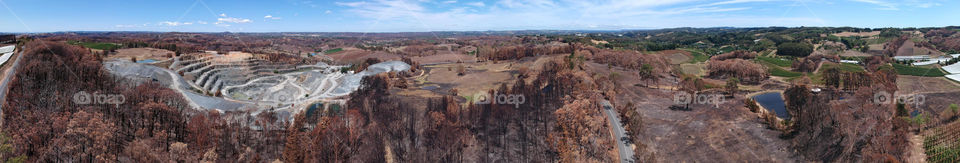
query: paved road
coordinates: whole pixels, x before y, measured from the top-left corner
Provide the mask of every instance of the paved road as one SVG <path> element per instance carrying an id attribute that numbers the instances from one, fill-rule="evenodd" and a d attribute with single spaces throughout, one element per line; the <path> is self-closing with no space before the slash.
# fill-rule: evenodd
<path id="1" fill-rule="evenodd" d="M 623 139 L 628 137 L 624 128 L 619 119 L 618 115 L 613 107 L 609 101 L 604 100 L 600 102 L 603 105 L 604 111 L 607 115 L 613 130 L 614 134 L 614 139 L 616 140 L 620 158 L 620 162 L 631 162 L 633 157 L 634 153 L 632 149 L 627 142 L 624 142 Z"/>

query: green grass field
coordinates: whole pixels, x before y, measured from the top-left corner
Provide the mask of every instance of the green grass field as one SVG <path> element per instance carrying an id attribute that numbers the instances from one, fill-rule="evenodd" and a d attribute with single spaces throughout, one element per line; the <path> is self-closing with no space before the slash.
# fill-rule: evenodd
<path id="1" fill-rule="evenodd" d="M 789 67 L 792 65 L 792 61 L 788 60 L 782 60 L 778 58 L 759 56 L 755 59 L 762 62 L 764 62 L 778 66 L 783 67 Z"/>
<path id="2" fill-rule="evenodd" d="M 329 54 L 330 54 L 342 51 L 344 50 L 341 48 L 337 48 L 335 49 L 328 50 L 324 53 Z"/>
<path id="3" fill-rule="evenodd" d="M 768 67 L 768 71 L 771 75 L 771 76 L 790 77 L 798 77 L 803 75 L 803 74 L 799 72 L 795 72 L 783 69 L 779 67 L 773 66 L 766 66 Z"/>
<path id="4" fill-rule="evenodd" d="M 731 46 L 724 46 L 719 49 L 721 51 L 721 55 L 723 53 L 733 52 L 732 51 L 738 50 L 735 47 Z"/>
<path id="5" fill-rule="evenodd" d="M 837 67 L 842 72 L 865 72 L 865 70 L 860 66 L 855 64 L 847 63 L 842 63 L 838 64 L 834 63 L 821 63 L 823 64 L 821 68 L 816 72 L 808 75 L 813 83 L 816 84 L 823 84 L 823 71 L 829 68 L 833 67 Z"/>
<path id="6" fill-rule="evenodd" d="M 855 64 L 848 63 L 834 64 L 830 63 L 826 63 L 825 65 L 824 63 L 820 69 L 820 71 L 821 71 L 828 68 L 834 67 L 838 67 L 841 71 L 846 72 L 862 72 L 866 71 L 860 66 Z"/>
<path id="7" fill-rule="evenodd" d="M 706 55 L 702 52 L 698 50 L 682 48 L 683 49 L 679 49 L 682 50 L 690 52 L 693 57 L 693 59 L 688 63 L 695 63 L 704 62 L 708 60 L 709 60 L 710 57 Z"/>
<path id="8" fill-rule="evenodd" d="M 946 74 L 937 68 L 926 68 L 916 67 L 899 64 L 893 64 L 893 66 L 897 72 L 898 74 L 903 75 L 920 76 L 933 77 L 938 77 L 946 75 Z"/>
<path id="9" fill-rule="evenodd" d="M 112 43 L 108 43 L 90 42 L 70 41 L 68 41 L 68 44 L 75 45 L 80 45 L 87 48 L 102 50 L 113 49 L 118 49 L 122 46 Z"/>

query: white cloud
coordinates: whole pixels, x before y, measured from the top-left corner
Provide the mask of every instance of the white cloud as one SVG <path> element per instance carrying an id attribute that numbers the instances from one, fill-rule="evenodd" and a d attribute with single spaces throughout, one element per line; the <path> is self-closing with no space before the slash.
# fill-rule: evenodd
<path id="1" fill-rule="evenodd" d="M 208 24 L 208 22 L 204 21 L 198 21 L 195 23 L 200 24 Z"/>
<path id="2" fill-rule="evenodd" d="M 221 17 L 216 20 L 218 21 L 213 24 L 216 24 L 233 23 L 237 24 L 242 23 L 249 23 L 253 22 L 252 20 L 243 18 L 228 17 L 226 14 L 220 14 Z M 229 26 L 228 24 L 227 26 Z"/>
<path id="3" fill-rule="evenodd" d="M 467 5 L 478 7 L 484 7 L 485 5 L 485 3 L 483 2 L 470 2 L 472 3 L 467 3 Z"/>
<path id="4" fill-rule="evenodd" d="M 267 15 L 263 17 L 265 18 L 263 19 L 267 19 L 278 20 L 283 18 L 280 17 L 275 17 L 271 15 Z"/>
<path id="5" fill-rule="evenodd" d="M 449 1 L 444 1 L 441 3 L 448 4 L 457 3 L 457 1 L 455 0 L 447 0 Z"/>
<path id="6" fill-rule="evenodd" d="M 922 0 L 908 0 L 904 2 L 906 6 L 914 7 L 919 8 L 930 8 L 932 7 L 941 6 L 942 4 L 938 2 L 933 2 Z"/>
<path id="7" fill-rule="evenodd" d="M 306 1 L 294 2 L 294 4 L 299 5 L 304 5 L 314 8 L 318 7 L 319 6 L 313 3 L 315 2 L 307 0 L 309 1 Z"/>
<path id="8" fill-rule="evenodd" d="M 737 4 L 743 3 L 762 2 L 768 2 L 772 0 L 729 0 L 727 1 L 716 2 L 704 5 L 702 6 L 715 6 L 722 5 Z"/>
<path id="9" fill-rule="evenodd" d="M 882 7 L 877 9 L 886 10 L 899 10 L 899 9 L 895 3 L 888 2 L 884 1 L 876 0 L 851 0 L 854 1 L 859 2 L 872 4 L 875 5 L 880 6 Z"/>
<path id="10" fill-rule="evenodd" d="M 333 12 L 331 10 L 327 10 L 323 13 L 327 14 L 331 14 Z"/>
<path id="11" fill-rule="evenodd" d="M 165 21 L 158 23 L 163 26 L 176 26 L 187 25 L 191 25 L 194 23 L 192 22 L 174 22 L 168 21 Z"/>
<path id="12" fill-rule="evenodd" d="M 231 17 L 227 17 L 225 18 L 218 18 L 218 21 L 214 24 L 231 23 L 250 23 L 253 21 L 249 19 L 235 18 Z"/>
<path id="13" fill-rule="evenodd" d="M 364 1 L 359 1 L 361 2 L 335 2 L 336 5 L 352 7 L 357 7 L 368 4 L 368 3 Z"/>
<path id="14" fill-rule="evenodd" d="M 523 7 L 555 7 L 557 4 L 550 0 L 502 0 L 497 3 L 510 8 Z"/>
<path id="15" fill-rule="evenodd" d="M 936 6 L 941 6 L 941 4 L 939 3 L 923 3 L 921 4 L 915 4 L 914 6 L 921 8 L 928 8 Z"/>

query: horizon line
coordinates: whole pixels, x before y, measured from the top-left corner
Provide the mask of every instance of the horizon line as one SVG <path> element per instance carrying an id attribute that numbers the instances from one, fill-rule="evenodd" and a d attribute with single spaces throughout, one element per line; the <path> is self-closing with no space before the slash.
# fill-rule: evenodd
<path id="1" fill-rule="evenodd" d="M 617 32 L 640 31 L 666 30 L 673 29 L 709 29 L 726 28 L 739 29 L 762 28 L 841 28 L 874 29 L 887 29 L 891 28 L 898 29 L 906 29 L 911 28 L 915 29 L 932 28 L 958 28 L 959 26 L 949 25 L 951 26 L 946 26 L 910 27 L 863 27 L 841 26 L 794 26 L 790 27 L 786 26 L 748 27 L 721 26 L 713 27 L 682 27 L 660 28 L 645 28 L 623 29 L 529 29 L 507 30 L 449 30 L 427 31 L 402 31 L 386 32 L 382 31 L 372 32 L 342 31 L 329 31 L 325 32 L 315 31 L 285 31 L 263 32 L 258 32 L 214 31 L 150 31 L 146 30 L 142 31 L 128 31 L 118 30 L 114 31 L 108 30 L 86 30 L 64 31 L 40 32 L 0 32 L 0 34 L 39 34 L 62 33 L 107 33 L 111 32 L 124 33 L 249 33 L 253 34 L 260 33 L 375 33 L 380 34 L 403 33 L 420 33 L 443 32 L 513 32 L 536 31 L 579 32 L 577 31 L 588 32 Z"/>

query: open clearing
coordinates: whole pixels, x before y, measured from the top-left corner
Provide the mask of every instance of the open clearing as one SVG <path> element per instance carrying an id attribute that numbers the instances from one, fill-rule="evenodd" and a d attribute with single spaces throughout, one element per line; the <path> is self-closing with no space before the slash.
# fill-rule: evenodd
<path id="1" fill-rule="evenodd" d="M 113 43 L 109 43 L 91 42 L 87 42 L 71 41 L 66 42 L 69 44 L 76 45 L 80 45 L 84 47 L 89 48 L 101 50 L 112 49 L 116 49 L 120 48 L 120 45 Z"/>
<path id="2" fill-rule="evenodd" d="M 431 66 L 427 66 L 428 72 L 426 78 L 427 84 L 438 84 L 439 89 L 434 89 L 435 92 L 446 92 L 455 87 L 461 95 L 472 95 L 481 92 L 485 92 L 491 89 L 499 87 L 500 84 L 505 83 L 511 86 L 515 79 L 513 73 L 509 71 L 520 64 L 514 63 L 509 63 L 505 62 L 496 64 L 473 63 L 451 64 L 444 64 Z M 462 64 L 467 72 L 462 76 L 457 75 L 457 67 Z M 450 86 L 452 88 L 443 88 L 444 85 Z"/>
<path id="3" fill-rule="evenodd" d="M 687 54 L 690 54 L 693 58 L 690 62 L 692 63 L 703 62 L 708 60 L 710 56 L 705 55 L 702 51 L 694 49 L 680 49 L 687 52 L 690 52 Z"/>
<path id="4" fill-rule="evenodd" d="M 699 76 L 705 76 L 706 74 L 705 68 L 706 70 L 706 64 L 702 63 L 695 63 L 693 64 L 689 63 L 685 63 L 680 65 L 681 71 L 685 74 L 693 74 Z"/>
<path id="5" fill-rule="evenodd" d="M 412 60 L 421 64 L 447 63 L 452 63 L 460 61 L 465 62 L 474 62 L 477 60 L 476 57 L 468 55 L 448 53 L 449 54 L 440 54 L 436 55 L 424 56 L 413 57 L 411 58 Z"/>
<path id="6" fill-rule="evenodd" d="M 904 94 L 923 93 L 937 92 L 952 91 L 960 90 L 960 84 L 953 82 L 941 77 L 927 77 L 915 76 L 899 75 L 896 83 L 900 93 Z"/>
<path id="7" fill-rule="evenodd" d="M 173 56 L 175 53 L 171 51 L 163 49 L 145 48 L 132 48 L 128 49 L 118 49 L 115 54 L 108 55 L 107 58 L 110 59 L 118 59 L 129 60 L 135 57 L 138 61 L 141 60 L 152 59 L 158 61 L 169 59 L 167 56 Z"/>
<path id="8" fill-rule="evenodd" d="M 347 63 L 361 62 L 368 58 L 376 58 L 382 61 L 391 60 L 399 60 L 400 56 L 396 54 L 386 52 L 378 51 L 368 51 L 355 48 L 343 48 L 343 51 L 338 52 L 333 54 L 328 54 L 329 57 L 335 60 L 340 61 Z"/>
<path id="9" fill-rule="evenodd" d="M 689 54 L 689 52 L 678 50 L 668 50 L 664 51 L 658 52 L 658 54 L 662 54 L 667 58 L 670 60 L 670 64 L 675 64 L 673 65 L 690 62 L 689 61 L 694 58 Z"/>

